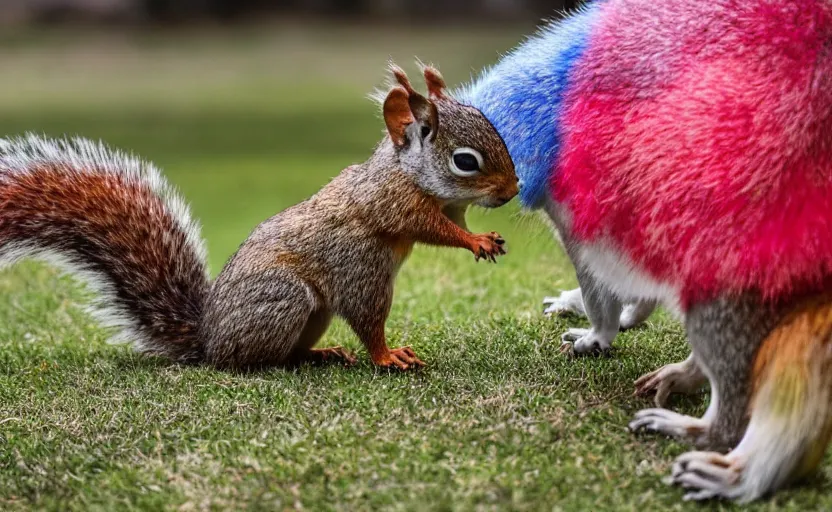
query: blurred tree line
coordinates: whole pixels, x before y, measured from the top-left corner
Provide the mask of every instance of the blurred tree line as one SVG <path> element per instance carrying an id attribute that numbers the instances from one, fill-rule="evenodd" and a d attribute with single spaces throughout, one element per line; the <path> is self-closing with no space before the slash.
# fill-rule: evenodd
<path id="1" fill-rule="evenodd" d="M 0 21 L 7 22 L 120 21 L 170 23 L 206 20 L 231 21 L 265 15 L 280 15 L 390 19 L 405 19 L 414 18 L 438 20 L 448 19 L 473 21 L 512 18 L 516 19 L 550 17 L 558 11 L 574 9 L 583 0 L 324 0 L 0 0 Z"/>
<path id="2" fill-rule="evenodd" d="M 148 16 L 156 20 L 184 19 L 191 16 L 207 16 L 222 19 L 233 19 L 253 13 L 270 11 L 274 12 L 363 17 L 451 17 L 455 18 L 468 17 L 474 19 L 507 15 L 515 17 L 526 16 L 549 16 L 557 10 L 574 8 L 577 0 L 373 0 L 143 0 Z"/>

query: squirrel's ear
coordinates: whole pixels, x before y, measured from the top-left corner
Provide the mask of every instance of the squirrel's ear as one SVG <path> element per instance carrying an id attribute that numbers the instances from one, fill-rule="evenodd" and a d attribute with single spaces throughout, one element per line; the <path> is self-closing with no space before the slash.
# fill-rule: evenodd
<path id="1" fill-rule="evenodd" d="M 400 147 L 406 143 L 406 130 L 416 119 L 411 111 L 408 92 L 402 87 L 397 86 L 391 89 L 386 98 L 383 105 L 383 115 L 388 132 L 395 146 Z"/>
<path id="2" fill-rule="evenodd" d="M 436 105 L 431 101 L 419 94 L 415 92 L 409 96 L 409 107 L 412 114 L 419 125 L 419 136 L 423 139 L 427 139 L 431 142 L 435 140 L 438 129 L 438 111 Z"/>
<path id="3" fill-rule="evenodd" d="M 424 78 L 428 89 L 430 99 L 447 99 L 445 92 L 446 85 L 444 80 L 438 70 L 431 66 L 424 66 L 423 69 Z"/>
<path id="4" fill-rule="evenodd" d="M 409 94 L 415 94 L 415 90 L 413 89 L 409 80 L 406 74 L 403 69 L 398 66 L 391 61 L 389 64 L 389 69 L 397 83 Z"/>

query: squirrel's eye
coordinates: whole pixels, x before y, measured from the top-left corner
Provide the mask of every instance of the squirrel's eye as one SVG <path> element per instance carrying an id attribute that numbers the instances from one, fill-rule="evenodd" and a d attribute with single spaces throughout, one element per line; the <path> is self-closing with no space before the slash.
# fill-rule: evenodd
<path id="1" fill-rule="evenodd" d="M 483 158 L 479 152 L 471 148 L 457 148 L 452 155 L 450 168 L 453 173 L 459 176 L 465 177 L 469 177 L 474 175 L 482 170 Z"/>

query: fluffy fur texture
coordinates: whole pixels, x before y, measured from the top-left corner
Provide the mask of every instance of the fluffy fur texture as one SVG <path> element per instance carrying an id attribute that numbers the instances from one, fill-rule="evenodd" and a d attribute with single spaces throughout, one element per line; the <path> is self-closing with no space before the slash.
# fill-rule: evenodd
<path id="1" fill-rule="evenodd" d="M 551 180 L 553 198 L 570 206 L 573 236 L 583 242 L 605 238 L 656 279 L 680 288 L 682 308 L 723 294 L 755 291 L 770 299 L 819 290 L 832 269 L 832 237 L 826 236 L 832 226 L 832 66 L 832 4 L 824 0 L 682 2 L 643 0 L 620 0 L 605 3 L 583 58 L 573 71 L 571 88 L 564 103 L 562 151 Z"/>
<path id="2" fill-rule="evenodd" d="M 110 324 L 121 328 L 119 337 L 135 341 L 141 350 L 184 362 L 206 361 L 218 367 L 245 368 L 327 360 L 353 362 L 355 358 L 340 348 L 313 349 L 335 314 L 345 319 L 366 346 L 375 365 L 405 369 L 423 365 L 410 348 L 388 349 L 384 326 L 391 304 L 395 275 L 416 242 L 468 249 L 478 258 L 494 260 L 505 252 L 498 233 L 472 234 L 464 228 L 464 212 L 471 203 L 494 208 L 511 200 L 518 192 L 517 178 L 507 148 L 494 128 L 477 109 L 460 104 L 444 94 L 442 76 L 433 68 L 423 67 L 429 94 L 427 98 L 415 92 L 401 69 L 392 68 L 397 84 L 388 93 L 382 109 L 389 134 L 366 163 L 347 168 L 311 198 L 261 223 L 231 259 L 213 284 L 209 283 L 199 233 L 182 203 L 153 167 L 85 140 L 49 141 L 34 137 L 0 142 L 0 257 L 9 262 L 27 256 L 47 258 L 84 277 L 100 292 L 99 310 Z M 452 156 L 457 148 L 469 148 L 482 154 L 478 169 L 462 177 L 451 171 Z"/>
<path id="3" fill-rule="evenodd" d="M 525 184 L 520 196 L 526 206 L 540 206 L 541 184 L 548 180 L 552 197 L 568 207 L 573 235 L 580 241 L 610 243 L 656 280 L 678 289 L 683 308 L 725 292 L 757 291 L 769 298 L 818 289 L 832 265 L 832 238 L 816 236 L 829 231 L 832 214 L 832 114 L 832 5 L 825 0 L 680 2 L 643 0 L 610 0 L 596 3 L 579 14 L 545 28 L 457 95 L 485 113 L 505 140 Z"/>
<path id="4" fill-rule="evenodd" d="M 730 453 L 692 452 L 679 457 L 674 467 L 672 481 L 690 489 L 689 499 L 717 497 L 734 499 L 743 502 L 751 501 L 812 473 L 822 461 L 832 432 L 832 371 L 832 303 L 827 298 L 803 302 L 781 321 L 760 347 L 752 371 L 753 394 L 750 405 L 750 423 L 741 441 Z"/>
<path id="5" fill-rule="evenodd" d="M 697 369 L 676 367 L 641 379 L 639 391 L 674 389 L 674 377 L 696 385 L 704 374 L 711 382 L 712 400 L 706 416 L 696 420 L 658 408 L 641 412 L 631 426 L 683 437 L 713 446 L 734 446 L 744 435 L 751 398 L 753 357 L 783 313 L 805 296 L 820 294 L 832 284 L 832 24 L 832 2 L 825 0 L 717 0 L 704 2 L 667 0 L 604 0 L 571 19 L 548 28 L 513 52 L 470 87 L 465 99 L 491 117 L 516 159 L 523 179 L 543 173 L 549 190 L 539 202 L 535 190 L 523 191 L 526 206 L 544 206 L 576 268 L 586 312 L 593 326 L 585 336 L 569 340 L 578 354 L 609 346 L 620 318 L 606 313 L 620 309 L 620 302 L 657 299 L 677 310 L 685 322 Z M 782 381 L 770 378 L 753 400 L 755 417 L 741 447 L 758 449 L 775 435 L 813 440 L 813 454 L 826 448 L 827 435 L 806 434 L 805 428 L 818 413 L 828 423 L 830 412 L 794 395 L 780 396 Z M 793 471 L 793 460 L 777 455 L 753 458 L 756 468 L 743 472 L 747 491 L 692 493 L 692 497 L 724 496 L 747 500 L 779 487 Z M 789 421 L 772 421 L 766 410 L 784 402 L 791 411 Z M 679 483 L 706 490 L 716 472 L 703 479 L 690 478 Z M 787 346 L 807 337 L 798 329 L 793 340 L 774 344 L 788 358 Z M 526 165 L 528 155 L 547 155 L 542 168 Z M 828 347 L 813 342 L 808 353 L 826 357 Z M 813 371 L 811 363 L 796 361 L 790 365 Z M 811 395 L 828 402 L 825 392 Z"/>
<path id="6" fill-rule="evenodd" d="M 486 70 L 480 78 L 471 85 L 455 93 L 459 99 L 480 109 L 497 129 L 506 142 L 516 167 L 516 171 L 523 184 L 519 197 L 525 207 L 541 206 L 551 171 L 558 155 L 561 144 L 560 125 L 562 101 L 569 85 L 569 73 L 584 51 L 588 34 L 599 15 L 599 7 L 594 5 L 565 20 L 552 23 L 512 52 L 493 68 Z"/>
<path id="7" fill-rule="evenodd" d="M 473 235 L 464 229 L 464 212 L 469 203 L 498 207 L 517 194 L 517 180 L 510 157 L 499 135 L 480 112 L 446 97 L 440 87 L 441 77 L 433 68 L 423 68 L 430 94 L 427 98 L 416 92 L 401 69 L 391 66 L 396 84 L 388 92 L 382 107 L 388 134 L 367 162 L 345 169 L 313 197 L 284 211 L 259 225 L 217 278 L 204 315 L 204 334 L 208 359 L 219 366 L 273 365 L 318 357 L 311 349 L 326 330 L 333 316 L 344 318 L 366 347 L 376 365 L 406 369 L 423 365 L 409 348 L 388 349 L 384 325 L 391 306 L 395 276 L 416 242 L 469 249 L 478 256 L 493 259 L 503 252 L 498 234 Z M 463 179 L 449 170 L 453 150 L 462 147 L 474 148 L 484 155 L 483 171 Z"/>
<path id="8" fill-rule="evenodd" d="M 202 357 L 198 334 L 199 320 L 208 286 L 208 277 L 204 247 L 197 224 L 191 219 L 188 208 L 152 165 L 88 140 L 47 140 L 31 135 L 23 138 L 0 140 L 0 258 L 5 265 L 25 257 L 44 259 L 83 278 L 98 293 L 92 311 L 103 324 L 117 329 L 114 340 L 133 341 L 140 350 L 185 362 L 197 361 Z"/>

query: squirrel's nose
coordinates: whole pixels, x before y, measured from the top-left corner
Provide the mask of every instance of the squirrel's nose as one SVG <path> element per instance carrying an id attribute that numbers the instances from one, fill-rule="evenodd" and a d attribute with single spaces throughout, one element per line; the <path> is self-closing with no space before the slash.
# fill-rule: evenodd
<path id="1" fill-rule="evenodd" d="M 522 190 L 522 189 L 524 185 L 524 181 L 522 180 L 518 177 L 517 179 L 517 183 L 518 189 Z"/>
<path id="2" fill-rule="evenodd" d="M 518 183 L 512 185 L 503 191 L 503 195 L 499 198 L 501 205 L 507 203 L 519 193 L 521 184 L 518 180 Z"/>

